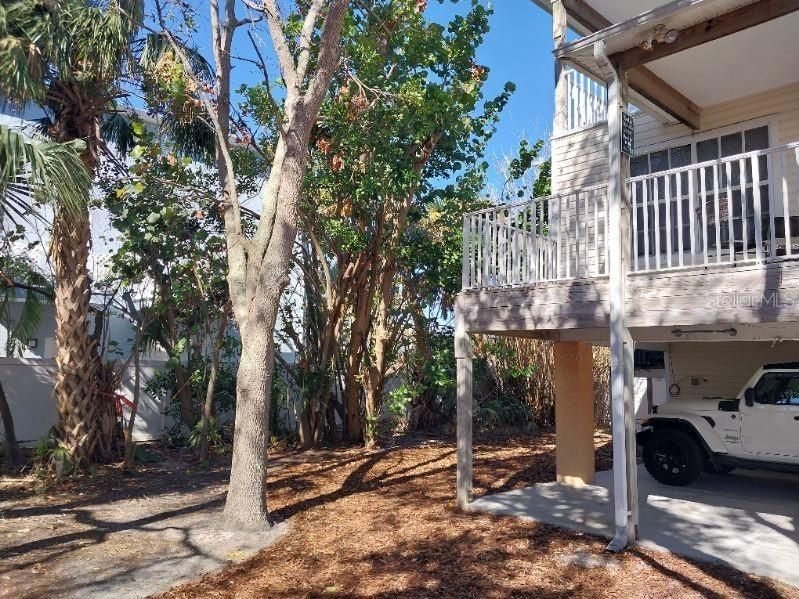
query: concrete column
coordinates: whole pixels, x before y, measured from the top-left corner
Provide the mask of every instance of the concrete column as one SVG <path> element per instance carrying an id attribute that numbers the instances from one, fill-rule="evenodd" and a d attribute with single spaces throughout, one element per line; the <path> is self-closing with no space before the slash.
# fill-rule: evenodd
<path id="1" fill-rule="evenodd" d="M 472 439 L 473 401 L 472 344 L 464 325 L 462 311 L 456 300 L 455 313 L 455 327 L 454 336 L 456 367 L 456 405 L 457 409 L 456 430 L 457 454 L 456 477 L 456 503 L 459 508 L 466 509 L 471 499 L 473 482 L 472 461 L 473 443 Z"/>
<path id="2" fill-rule="evenodd" d="M 594 395 L 592 369 L 592 344 L 581 342 L 555 342 L 554 347 L 556 441 L 556 472 L 558 481 L 570 485 L 578 486 L 592 483 L 595 475 L 594 421 Z"/>

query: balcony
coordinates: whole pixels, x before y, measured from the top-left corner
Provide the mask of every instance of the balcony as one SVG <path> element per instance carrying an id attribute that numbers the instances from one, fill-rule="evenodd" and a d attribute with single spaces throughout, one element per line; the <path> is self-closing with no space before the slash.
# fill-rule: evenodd
<path id="1" fill-rule="evenodd" d="M 799 142 L 627 179 L 632 216 L 630 231 L 630 273 L 647 273 L 707 267 L 761 265 L 799 258 Z M 607 274 L 607 186 L 597 186 L 464 214 L 462 289 L 472 289 L 527 286 L 543 282 L 600 278 Z"/>
<path id="2" fill-rule="evenodd" d="M 636 341 L 661 342 L 684 340 L 799 338 L 799 142 L 631 178 L 627 182 L 630 203 L 629 266 L 624 293 L 626 322 Z M 456 307 L 467 331 L 500 334 L 524 334 L 541 338 L 606 342 L 610 310 L 608 267 L 608 193 L 603 185 L 468 213 L 464 217 L 462 291 Z"/>
<path id="3" fill-rule="evenodd" d="M 591 127 L 607 120 L 607 91 L 605 82 L 567 65 L 565 69 L 565 77 L 567 93 L 566 114 L 566 132 L 570 132 Z"/>

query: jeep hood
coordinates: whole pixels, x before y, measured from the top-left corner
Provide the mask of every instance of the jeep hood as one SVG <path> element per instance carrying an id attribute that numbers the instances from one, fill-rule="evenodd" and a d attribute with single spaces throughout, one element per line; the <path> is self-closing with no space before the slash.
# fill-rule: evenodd
<path id="1" fill-rule="evenodd" d="M 683 414 L 696 414 L 702 412 L 718 412 L 719 399 L 686 400 L 672 399 L 658 406 L 657 411 L 657 415 Z"/>

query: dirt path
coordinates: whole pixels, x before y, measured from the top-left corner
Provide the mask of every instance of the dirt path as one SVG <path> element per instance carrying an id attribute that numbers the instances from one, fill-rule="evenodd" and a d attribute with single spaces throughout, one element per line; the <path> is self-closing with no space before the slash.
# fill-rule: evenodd
<path id="1" fill-rule="evenodd" d="M 219 528 L 227 474 L 224 468 L 202 469 L 183 461 L 167 461 L 142 468 L 136 475 L 123 475 L 118 469 L 108 468 L 98 477 L 72 480 L 64 485 L 43 489 L 35 479 L 2 481 L 0 492 L 0 597 L 110 597 L 119 598 L 148 596 L 250 556 L 278 538 L 287 530 L 285 523 L 265 535 L 233 533 Z"/>
<path id="2" fill-rule="evenodd" d="M 10 492 L 20 493 L 18 482 L 0 488 L 4 520 L 0 520 L 0 586 L 8 596 L 88 596 L 83 591 L 114 597 L 141 596 L 154 589 L 136 587 L 144 578 L 170 581 L 173 568 L 200 578 L 203 567 L 186 560 L 201 554 L 210 568 L 238 562 L 167 592 L 164 599 L 191 597 L 553 597 L 754 597 L 799 599 L 798 590 L 716 565 L 698 564 L 668 554 L 637 550 L 618 556 L 603 555 L 604 541 L 538 524 L 455 511 L 453 502 L 455 450 L 451 443 L 424 439 L 413 444 L 366 453 L 362 448 L 279 455 L 270 474 L 270 510 L 288 529 L 257 555 L 219 551 L 209 559 L 184 529 L 201 531 L 203 520 L 220 506 L 226 469 L 201 470 L 174 461 L 148 468 L 134 478 L 104 477 L 93 485 L 78 480 L 58 494 L 36 494 L 30 485 L 22 498 L 11 499 Z M 554 437 L 545 434 L 535 438 L 483 439 L 475 448 L 475 490 L 477 494 L 522 487 L 554 478 Z M 609 467 L 610 448 L 607 438 L 598 438 L 598 467 Z"/>

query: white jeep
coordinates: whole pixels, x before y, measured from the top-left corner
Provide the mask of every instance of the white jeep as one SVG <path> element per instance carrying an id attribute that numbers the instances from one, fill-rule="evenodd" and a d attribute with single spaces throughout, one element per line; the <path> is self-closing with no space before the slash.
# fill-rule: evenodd
<path id="1" fill-rule="evenodd" d="M 786 472 L 799 472 L 799 362 L 767 365 L 756 371 L 736 399 L 672 400 L 656 407 L 643 423 L 637 438 L 643 449 L 644 466 L 656 480 L 668 485 L 686 485 L 696 480 L 703 471 L 726 473 L 736 468 L 765 469 Z"/>

